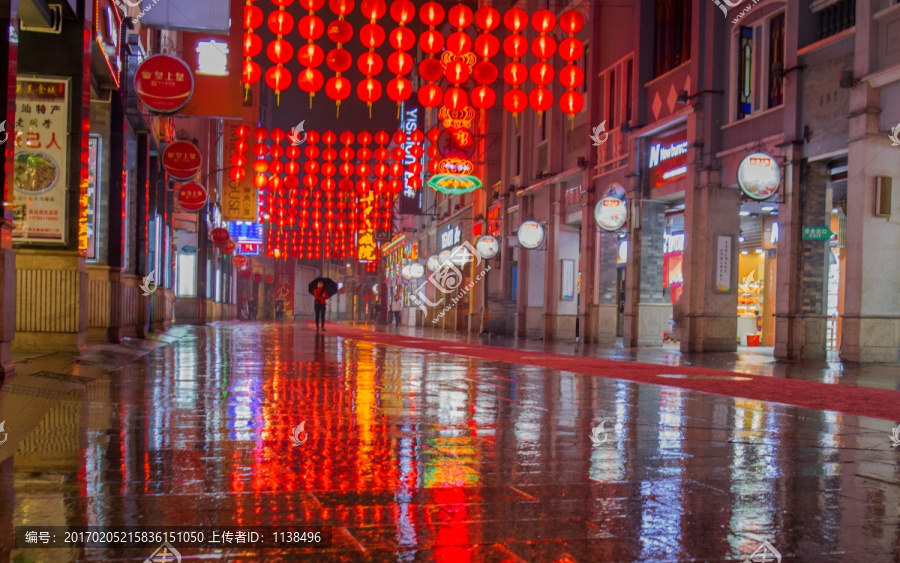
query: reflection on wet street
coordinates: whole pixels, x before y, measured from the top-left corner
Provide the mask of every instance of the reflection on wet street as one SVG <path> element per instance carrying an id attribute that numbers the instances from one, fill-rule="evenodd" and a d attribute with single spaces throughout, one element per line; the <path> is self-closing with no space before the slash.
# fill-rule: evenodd
<path id="1" fill-rule="evenodd" d="M 787 560 L 836 561 L 892 561 L 900 557 L 900 448 L 890 448 L 894 422 L 527 366 L 455 356 L 452 342 L 443 354 L 346 338 L 330 331 L 318 336 L 301 324 L 279 324 L 233 324 L 192 328 L 183 339 L 115 372 L 103 375 L 59 399 L 2 465 L 2 552 L 13 561 L 142 561 L 153 549 L 14 548 L 10 543 L 13 526 L 333 526 L 333 547 L 328 549 L 178 548 L 184 558 L 214 558 L 229 561 L 669 561 L 742 561 L 767 540 Z"/>

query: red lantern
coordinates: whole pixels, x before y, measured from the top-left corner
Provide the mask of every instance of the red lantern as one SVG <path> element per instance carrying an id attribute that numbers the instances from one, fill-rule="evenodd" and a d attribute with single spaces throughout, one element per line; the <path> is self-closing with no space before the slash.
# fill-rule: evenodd
<path id="1" fill-rule="evenodd" d="M 443 21 L 445 13 L 444 8 L 437 2 L 433 1 L 429 1 L 422 6 L 419 11 L 420 20 L 426 25 L 431 27 L 439 25 Z"/>
<path id="2" fill-rule="evenodd" d="M 384 0 L 363 0 L 361 4 L 361 10 L 364 16 L 371 21 L 378 19 L 384 16 L 387 8 Z"/>
<path id="3" fill-rule="evenodd" d="M 216 246 L 221 246 L 230 240 L 230 236 L 229 231 L 225 228 L 221 227 L 217 227 L 210 231 L 210 235 L 211 239 Z"/>
<path id="4" fill-rule="evenodd" d="M 269 15 L 267 24 L 272 33 L 278 36 L 287 35 L 293 29 L 294 23 L 294 19 L 289 12 L 282 9 L 273 12 Z"/>
<path id="5" fill-rule="evenodd" d="M 267 275 L 265 278 L 265 283 L 270 285 L 274 283 L 274 276 L 272 275 Z"/>
<path id="6" fill-rule="evenodd" d="M 389 81 L 387 88 L 387 96 L 393 101 L 399 103 L 407 100 L 410 96 L 412 92 L 412 86 L 409 80 L 403 77 L 398 77 Z"/>
<path id="7" fill-rule="evenodd" d="M 417 96 L 420 103 L 423 107 L 430 108 L 438 107 L 441 103 L 443 99 L 443 91 L 439 86 L 432 84 L 425 84 L 418 90 L 418 94 Z"/>
<path id="8" fill-rule="evenodd" d="M 563 67 L 560 72 L 559 78 L 562 85 L 568 89 L 573 89 L 581 86 L 584 80 L 584 74 L 581 68 L 574 64 L 570 64 Z"/>
<path id="9" fill-rule="evenodd" d="M 470 76 L 470 72 L 468 67 L 462 60 L 456 60 L 445 67 L 445 75 L 448 81 L 455 85 L 459 85 L 466 82 Z"/>
<path id="10" fill-rule="evenodd" d="M 556 50 L 556 41 L 550 36 L 542 35 L 535 38 L 531 45 L 533 54 L 540 59 L 547 59 L 553 56 Z"/>
<path id="11" fill-rule="evenodd" d="M 545 34 L 546 33 L 550 33 L 555 26 L 556 22 L 555 14 L 551 11 L 546 9 L 538 9 L 532 16 L 532 27 L 539 33 Z"/>
<path id="12" fill-rule="evenodd" d="M 357 65 L 360 71 L 371 80 L 371 76 L 379 74 L 382 70 L 384 65 L 381 56 L 373 51 L 370 51 L 360 56 L 357 61 Z"/>
<path id="13" fill-rule="evenodd" d="M 500 42 L 497 37 L 489 33 L 482 33 L 475 39 L 474 50 L 476 54 L 486 59 L 496 56 L 500 48 Z"/>
<path id="14" fill-rule="evenodd" d="M 357 93 L 360 99 L 368 104 L 371 118 L 371 104 L 381 98 L 382 94 L 382 87 L 380 82 L 372 78 L 366 78 L 357 85 Z"/>
<path id="15" fill-rule="evenodd" d="M 281 66 L 270 67 L 266 72 L 266 82 L 268 86 L 276 92 L 277 101 L 280 101 L 280 92 L 286 89 L 292 82 L 292 75 L 285 67 Z"/>
<path id="16" fill-rule="evenodd" d="M 444 37 L 439 31 L 433 30 L 427 30 L 419 36 L 419 45 L 423 52 L 430 55 L 433 55 L 440 52 L 443 48 L 444 44 Z"/>
<path id="17" fill-rule="evenodd" d="M 320 90 L 324 83 L 324 75 L 319 71 L 312 68 L 305 68 L 298 76 L 298 87 L 305 92 L 312 94 Z"/>
<path id="18" fill-rule="evenodd" d="M 463 110 L 468 104 L 468 98 L 466 92 L 461 88 L 455 87 L 447 90 L 444 94 L 443 104 L 451 110 L 456 111 Z"/>
<path id="19" fill-rule="evenodd" d="M 571 35 L 579 32 L 583 28 L 584 22 L 584 18 L 581 13 L 574 10 L 568 10 L 561 15 L 559 21 L 561 29 L 566 33 Z"/>
<path id="20" fill-rule="evenodd" d="M 412 20 L 416 12 L 415 6 L 411 0 L 395 0 L 391 3 L 390 10 L 390 14 L 392 19 L 402 26 L 404 26 Z"/>
<path id="21" fill-rule="evenodd" d="M 492 31 L 500 25 L 501 21 L 500 12 L 495 8 L 488 6 L 480 7 L 475 14 L 475 22 L 478 28 L 486 32 Z"/>
<path id="22" fill-rule="evenodd" d="M 563 94 L 560 99 L 560 106 L 563 112 L 569 115 L 573 115 L 576 113 L 580 112 L 583 107 L 584 103 L 582 94 L 576 91 L 570 91 Z"/>
<path id="23" fill-rule="evenodd" d="M 526 108 L 528 104 L 528 97 L 525 92 L 519 89 L 513 89 L 506 92 L 504 96 L 504 106 L 507 111 L 514 114 L 518 114 Z"/>
<path id="24" fill-rule="evenodd" d="M 491 108 L 495 103 L 496 99 L 496 95 L 493 89 L 488 86 L 478 86 L 473 90 L 471 98 L 472 106 L 478 109 L 485 110 Z"/>
<path id="25" fill-rule="evenodd" d="M 535 111 L 542 112 L 547 111 L 552 106 L 553 100 L 553 94 L 547 88 L 539 87 L 532 90 L 529 95 L 529 102 L 531 106 Z"/>
<path id="26" fill-rule="evenodd" d="M 514 86 L 518 86 L 524 83 L 528 74 L 528 69 L 523 63 L 517 62 L 509 62 L 504 69 L 504 81 L 508 84 Z"/>
<path id="27" fill-rule="evenodd" d="M 523 35 L 516 34 L 512 34 L 505 39 L 503 45 L 504 53 L 509 57 L 515 59 L 521 58 L 527 53 L 528 47 L 528 42 Z"/>
<path id="28" fill-rule="evenodd" d="M 446 46 L 449 51 L 458 55 L 464 54 L 472 50 L 472 41 L 468 34 L 462 31 L 458 31 L 451 34 L 447 39 Z"/>
<path id="29" fill-rule="evenodd" d="M 326 94 L 330 99 L 335 100 L 338 110 L 338 116 L 340 107 L 341 101 L 349 97 L 351 90 L 351 84 L 347 78 L 340 76 L 335 76 L 328 80 L 325 87 Z"/>
<path id="30" fill-rule="evenodd" d="M 403 51 L 408 51 L 416 44 L 415 33 L 410 29 L 406 27 L 399 27 L 392 30 L 389 38 L 391 46 L 396 50 Z"/>
<path id="31" fill-rule="evenodd" d="M 332 12 L 339 16 L 342 20 L 344 16 L 345 16 L 351 12 L 354 6 L 354 0 L 328 0 L 329 8 Z"/>
<path id="32" fill-rule="evenodd" d="M 469 26 L 473 20 L 473 13 L 471 8 L 463 4 L 456 4 L 450 8 L 448 15 L 448 22 L 457 28 L 464 28 Z"/>
<path id="33" fill-rule="evenodd" d="M 324 23 L 322 19 L 314 15 L 308 15 L 301 18 L 298 25 L 298 31 L 303 38 L 309 40 L 316 40 L 321 37 L 325 30 Z"/>
<path id="34" fill-rule="evenodd" d="M 242 82 L 248 86 L 257 82 L 258 82 L 261 77 L 261 68 L 257 63 L 248 60 L 244 62 L 242 73 Z"/>
<path id="35" fill-rule="evenodd" d="M 481 84 L 492 84 L 498 79 L 498 68 L 492 63 L 484 61 L 476 64 L 472 76 L 476 83 Z"/>
<path id="36" fill-rule="evenodd" d="M 421 78 L 429 82 L 435 82 L 441 79 L 443 75 L 443 67 L 439 61 L 434 58 L 425 58 L 419 64 L 418 69 L 418 73 Z"/>
<path id="37" fill-rule="evenodd" d="M 528 23 L 528 14 L 521 8 L 514 7 L 506 11 L 503 17 L 503 23 L 509 30 L 515 33 L 519 33 L 527 27 Z"/>
<path id="38" fill-rule="evenodd" d="M 244 6 L 244 13 L 243 26 L 245 30 L 250 30 L 259 28 L 262 24 L 263 20 L 263 11 L 258 7 L 249 3 Z"/>
<path id="39" fill-rule="evenodd" d="M 246 32 L 244 36 L 242 53 L 245 58 L 257 56 L 261 52 L 262 46 L 262 41 L 260 36 L 251 32 Z"/>
<path id="40" fill-rule="evenodd" d="M 570 37 L 563 40 L 559 46 L 559 56 L 564 60 L 571 63 L 582 57 L 584 52 L 584 47 L 581 41 L 578 39 Z"/>
<path id="41" fill-rule="evenodd" d="M 550 64 L 544 61 L 533 64 L 530 70 L 530 79 L 536 84 L 543 87 L 553 82 L 554 75 L 554 69 Z"/>
<path id="42" fill-rule="evenodd" d="M 408 53 L 401 51 L 396 51 L 389 56 L 388 61 L 388 67 L 391 72 L 396 75 L 405 75 L 412 71 L 413 59 Z"/>
<path id="43" fill-rule="evenodd" d="M 269 43 L 267 50 L 267 55 L 271 61 L 277 64 L 284 64 L 291 60 L 293 56 L 293 48 L 289 42 L 283 39 L 279 38 Z"/>
<path id="44" fill-rule="evenodd" d="M 360 41 L 366 48 L 371 49 L 378 47 L 384 43 L 385 37 L 384 29 L 378 24 L 370 23 L 364 25 L 360 30 Z"/>

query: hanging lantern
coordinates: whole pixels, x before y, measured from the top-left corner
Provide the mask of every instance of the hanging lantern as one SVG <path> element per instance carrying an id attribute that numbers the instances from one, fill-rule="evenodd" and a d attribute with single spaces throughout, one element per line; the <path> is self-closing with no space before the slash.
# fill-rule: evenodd
<path id="1" fill-rule="evenodd" d="M 560 106 L 563 112 L 570 116 L 571 126 L 574 130 L 574 115 L 583 109 L 584 102 L 582 94 L 574 89 L 581 86 L 584 80 L 584 72 L 574 63 L 584 55 L 584 45 L 574 36 L 584 27 L 584 18 L 581 13 L 575 10 L 568 10 L 559 17 L 559 25 L 563 32 L 569 36 L 560 43 L 559 50 L 560 57 L 569 64 L 563 67 L 559 74 L 560 83 L 568 90 L 560 97 Z"/>
<path id="2" fill-rule="evenodd" d="M 324 0 L 300 0 L 300 6 L 307 10 L 308 14 L 300 19 L 298 27 L 299 34 L 308 41 L 306 45 L 297 49 L 298 62 L 306 68 L 298 74 L 298 87 L 309 95 L 311 109 L 314 96 L 324 86 L 324 76 L 317 68 L 324 60 L 324 50 L 314 42 L 324 34 L 325 27 L 322 19 L 314 14 L 324 6 Z"/>
<path id="3" fill-rule="evenodd" d="M 276 2 L 279 9 L 269 14 L 267 21 L 268 28 L 277 37 L 267 46 L 267 56 L 277 66 L 269 68 L 266 72 L 266 84 L 276 92 L 276 103 L 280 105 L 280 92 L 285 89 L 292 81 L 292 73 L 283 67 L 293 56 L 293 46 L 287 41 L 282 38 L 294 28 L 294 17 L 286 11 L 284 2 Z"/>
<path id="4" fill-rule="evenodd" d="M 243 42 L 242 82 L 245 90 L 245 100 L 249 93 L 250 86 L 260 80 L 262 72 L 258 63 L 254 62 L 252 58 L 258 55 L 262 48 L 262 39 L 253 31 L 263 24 L 263 13 L 261 9 L 253 4 L 253 0 L 246 0 L 244 9 L 243 26 L 244 31 Z"/>
<path id="5" fill-rule="evenodd" d="M 343 49 L 343 44 L 349 42 L 353 35 L 353 27 L 343 19 L 347 14 L 351 12 L 354 6 L 354 0 L 328 0 L 329 8 L 339 19 L 331 22 L 326 29 L 326 36 L 336 44 L 335 48 L 329 51 L 326 61 L 328 68 L 335 72 L 335 76 L 329 79 L 326 84 L 326 94 L 336 102 L 337 116 L 339 116 L 341 102 L 350 95 L 351 85 L 348 79 L 340 75 L 352 66 L 353 59 L 349 52 Z"/>
<path id="6" fill-rule="evenodd" d="M 518 88 L 524 81 L 527 76 L 527 68 L 519 61 L 527 52 L 527 40 L 522 34 L 528 23 L 528 14 L 520 8 L 515 7 L 506 11 L 503 17 L 504 26 L 512 32 L 504 41 L 503 48 L 506 55 L 514 60 L 504 67 L 504 81 L 513 87 L 504 94 L 504 106 L 506 110 L 512 112 L 518 127 L 518 114 L 527 106 L 528 98 L 524 91 Z"/>

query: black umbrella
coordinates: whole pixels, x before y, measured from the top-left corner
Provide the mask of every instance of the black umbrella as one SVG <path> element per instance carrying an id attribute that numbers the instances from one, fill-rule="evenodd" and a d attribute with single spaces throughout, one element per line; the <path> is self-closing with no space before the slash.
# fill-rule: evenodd
<path id="1" fill-rule="evenodd" d="M 329 298 L 338 292 L 338 286 L 336 281 L 326 277 L 319 277 L 310 282 L 309 287 L 309 293 L 313 294 L 319 283 L 321 282 L 326 293 Z"/>

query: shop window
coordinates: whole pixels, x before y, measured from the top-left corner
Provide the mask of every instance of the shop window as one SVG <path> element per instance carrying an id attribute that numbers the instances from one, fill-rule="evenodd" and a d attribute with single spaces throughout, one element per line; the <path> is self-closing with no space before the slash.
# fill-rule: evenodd
<path id="1" fill-rule="evenodd" d="M 752 28 L 746 27 L 741 27 L 739 37 L 738 72 L 737 104 L 738 106 L 737 118 L 742 119 L 750 115 L 752 111 L 752 97 L 753 93 L 752 86 L 753 79 L 752 64 L 752 46 L 753 32 Z"/>
<path id="2" fill-rule="evenodd" d="M 785 49 L 785 16 L 783 13 L 769 21 L 769 79 L 768 96 L 769 100 L 768 107 L 772 108 L 783 104 L 783 89 L 784 79 L 783 75 L 779 77 L 775 76 L 774 69 L 777 65 L 784 69 Z"/>
<path id="3" fill-rule="evenodd" d="M 617 123 L 616 100 L 617 102 L 616 91 L 616 71 L 614 69 L 609 72 L 608 83 L 607 125 L 609 131 L 616 127 Z"/>
<path id="4" fill-rule="evenodd" d="M 522 171 L 522 139 L 521 135 L 517 135 L 516 140 L 516 155 L 515 176 L 520 176 Z"/>
<path id="5" fill-rule="evenodd" d="M 690 56 L 691 34 L 691 0 L 657 0 L 655 15 L 655 53 L 654 76 L 659 76 L 673 69 L 689 60 Z"/>
<path id="6" fill-rule="evenodd" d="M 196 294 L 196 281 L 197 259 L 196 254 L 179 254 L 177 258 L 176 269 L 176 295 L 182 297 L 194 297 Z"/>
<path id="7" fill-rule="evenodd" d="M 855 26 L 856 4 L 856 0 L 840 0 L 830 4 L 816 13 L 816 29 L 817 41 L 836 34 Z M 897 0 L 893 0 L 892 4 L 898 3 Z"/>
<path id="8" fill-rule="evenodd" d="M 618 62 L 604 71 L 600 79 L 600 90 L 603 96 L 602 104 L 603 110 L 603 116 L 607 125 L 606 130 L 610 132 L 625 122 L 630 122 L 632 118 L 632 92 L 633 60 L 629 59 Z"/>
<path id="9" fill-rule="evenodd" d="M 632 93 L 633 71 L 633 60 L 629 59 L 626 64 L 625 81 L 625 96 L 624 100 L 625 104 L 625 114 L 624 121 L 630 123 L 632 118 Z"/>

